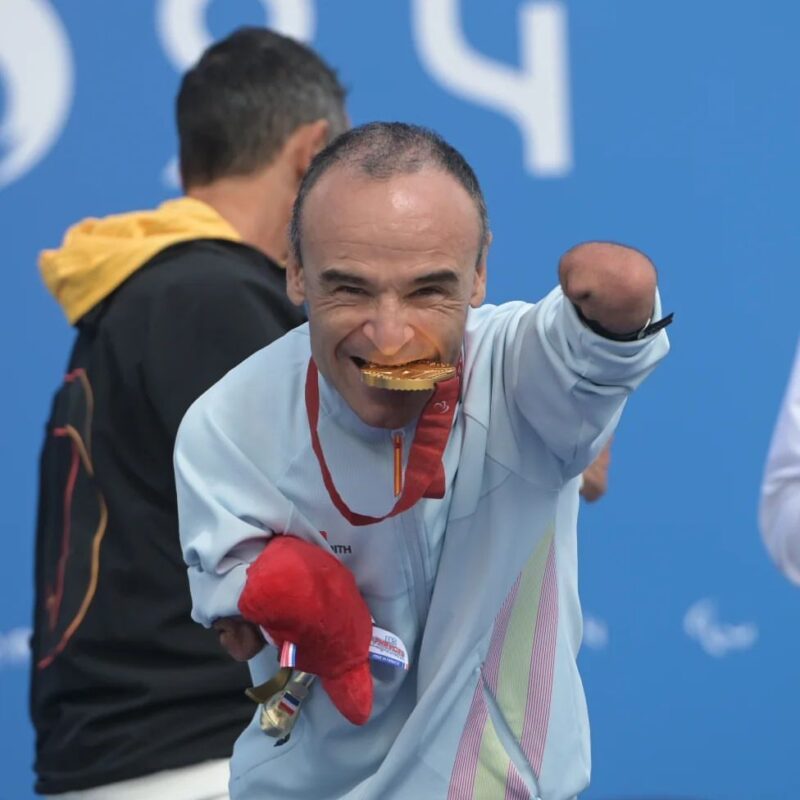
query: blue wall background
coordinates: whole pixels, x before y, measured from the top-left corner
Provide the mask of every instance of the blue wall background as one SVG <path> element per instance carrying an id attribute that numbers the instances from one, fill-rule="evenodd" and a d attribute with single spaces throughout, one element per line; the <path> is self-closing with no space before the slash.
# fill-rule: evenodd
<path id="1" fill-rule="evenodd" d="M 559 253 L 580 239 L 607 238 L 633 243 L 651 254 L 659 267 L 665 307 L 676 312 L 671 357 L 631 402 L 614 446 L 610 494 L 582 515 L 580 568 L 588 637 L 581 659 L 593 727 L 594 781 L 584 798 L 679 796 L 726 800 L 800 797 L 797 750 L 800 593 L 774 571 L 755 527 L 762 464 L 797 339 L 800 104 L 800 6 L 787 0 L 542 2 L 515 0 L 283 0 L 113 0 L 0 0 L 0 225 L 3 233 L 2 394 L 2 559 L 0 563 L 0 799 L 31 798 L 33 739 L 26 713 L 27 671 L 25 636 L 31 617 L 36 460 L 52 391 L 59 381 L 73 336 L 34 267 L 39 248 L 57 245 L 66 226 L 80 218 L 154 205 L 174 192 L 164 174 L 176 150 L 171 107 L 180 74 L 156 20 L 182 10 L 217 38 L 241 23 L 301 26 L 350 86 L 352 120 L 401 119 L 435 127 L 469 156 L 485 186 L 495 238 L 490 260 L 490 301 L 539 298 L 554 284 Z M 460 94 L 429 66 L 419 29 L 445 36 L 431 17 L 452 5 L 463 31 L 461 61 L 450 62 L 450 78 L 471 77 L 476 54 L 517 74 L 524 59 L 564 50 L 565 83 L 558 95 L 568 113 L 558 137 L 569 163 L 532 168 L 519 126 L 491 99 L 504 90 L 495 73 L 482 98 Z M 519 15 L 533 7 L 538 24 L 564 22 L 538 50 L 525 44 Z M 48 139 L 53 141 L 14 175 L 8 171 L 30 142 Z M 191 37 L 177 27 L 170 48 Z M 548 91 L 557 91 L 540 69 L 537 77 Z"/>

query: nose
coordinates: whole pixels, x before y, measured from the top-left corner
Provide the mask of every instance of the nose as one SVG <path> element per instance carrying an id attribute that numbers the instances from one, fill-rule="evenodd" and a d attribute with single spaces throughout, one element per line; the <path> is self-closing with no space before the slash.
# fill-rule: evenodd
<path id="1" fill-rule="evenodd" d="M 379 305 L 369 320 L 364 323 L 363 332 L 366 337 L 380 354 L 385 357 L 392 357 L 402 350 L 411 340 L 414 336 L 414 329 L 407 323 L 402 309 L 394 302 L 384 302 Z"/>

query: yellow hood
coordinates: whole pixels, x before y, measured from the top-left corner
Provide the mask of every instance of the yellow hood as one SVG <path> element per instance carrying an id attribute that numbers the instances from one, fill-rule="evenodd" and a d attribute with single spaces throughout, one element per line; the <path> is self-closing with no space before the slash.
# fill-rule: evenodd
<path id="1" fill-rule="evenodd" d="M 110 216 L 102 219 L 89 218 L 69 228 L 60 249 L 42 251 L 38 264 L 45 283 L 63 309 L 70 323 L 74 323 L 159 252 L 167 247 L 182 241 L 204 238 L 223 239 L 237 241 L 241 238 L 230 224 L 208 205 L 192 198 L 186 197 L 166 202 L 154 210 Z"/>

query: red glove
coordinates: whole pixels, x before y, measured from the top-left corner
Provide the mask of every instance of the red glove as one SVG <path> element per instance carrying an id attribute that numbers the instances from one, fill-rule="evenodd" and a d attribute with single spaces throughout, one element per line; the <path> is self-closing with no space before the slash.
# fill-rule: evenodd
<path id="1" fill-rule="evenodd" d="M 369 650 L 372 634 L 371 615 L 351 573 L 338 559 L 322 548 L 290 535 L 281 535 L 273 538 L 259 557 L 247 570 L 247 580 L 239 601 L 239 608 L 244 618 L 263 627 L 279 647 L 287 640 L 296 644 L 296 668 L 317 675 L 336 708 L 352 723 L 360 725 L 366 722 L 372 710 L 373 686 L 369 663 Z"/>

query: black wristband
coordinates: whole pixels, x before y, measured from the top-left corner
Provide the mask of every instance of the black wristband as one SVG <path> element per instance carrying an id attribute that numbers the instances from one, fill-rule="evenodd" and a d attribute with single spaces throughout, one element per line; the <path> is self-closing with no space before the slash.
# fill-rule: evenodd
<path id="1" fill-rule="evenodd" d="M 584 324 L 595 333 L 607 339 L 622 342 L 638 341 L 654 334 L 665 328 L 672 323 L 674 314 L 672 313 L 655 322 L 648 321 L 642 329 L 633 332 L 622 334 L 612 332 L 608 330 L 595 321 L 585 317 L 578 305 L 573 303 L 573 306 L 580 320 Z"/>

